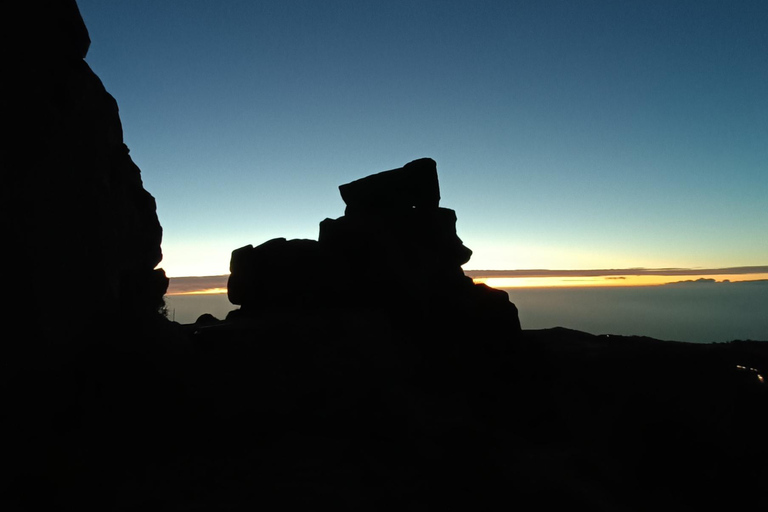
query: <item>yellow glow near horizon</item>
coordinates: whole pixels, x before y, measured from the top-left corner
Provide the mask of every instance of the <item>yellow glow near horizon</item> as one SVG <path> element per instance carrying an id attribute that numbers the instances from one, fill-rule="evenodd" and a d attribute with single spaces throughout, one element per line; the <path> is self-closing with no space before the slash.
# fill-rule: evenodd
<path id="1" fill-rule="evenodd" d="M 215 288 L 210 288 L 198 290 L 181 292 L 170 292 L 165 295 L 174 296 L 197 295 L 202 295 L 227 294 L 227 288 L 222 288 L 219 287 Z"/>
<path id="2" fill-rule="evenodd" d="M 717 282 L 729 281 L 733 282 L 763 280 L 768 280 L 768 273 L 755 273 L 751 274 L 703 274 L 681 275 L 642 275 L 580 276 L 576 275 L 536 277 L 479 277 L 472 279 L 476 283 L 483 283 L 493 288 L 563 288 L 586 287 L 636 287 L 657 286 L 686 281 L 695 281 L 701 279 L 711 279 Z M 181 278 L 177 280 L 198 280 L 200 281 L 176 286 L 173 277 L 167 295 L 173 296 L 210 295 L 227 294 L 226 283 L 227 275 L 216 276 Z"/>
<path id="3" fill-rule="evenodd" d="M 493 288 L 537 288 L 560 287 L 619 287 L 654 286 L 683 281 L 694 281 L 700 279 L 713 279 L 719 282 L 725 281 L 736 282 L 768 279 L 768 274 L 702 274 L 698 275 L 672 276 L 668 275 L 653 275 L 581 276 L 524 277 L 504 277 L 476 278 L 472 280 L 476 283 L 483 283 Z"/>

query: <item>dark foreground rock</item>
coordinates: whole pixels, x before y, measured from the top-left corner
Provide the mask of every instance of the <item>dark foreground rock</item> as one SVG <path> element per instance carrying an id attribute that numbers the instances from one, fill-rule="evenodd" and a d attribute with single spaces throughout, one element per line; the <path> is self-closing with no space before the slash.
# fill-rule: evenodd
<path id="1" fill-rule="evenodd" d="M 0 202 L 3 238 L 2 265 L 6 270 L 5 285 L 14 297 L 4 306 L 8 315 L 20 321 L 37 323 L 39 328 L 80 323 L 118 315 L 128 322 L 137 316 L 150 317 L 161 308 L 168 282 L 163 271 L 154 269 L 162 259 L 161 244 L 162 230 L 156 214 L 155 200 L 143 187 L 140 171 L 131 158 L 124 141 L 117 103 L 84 60 L 91 42 L 74 0 L 11 1 L 2 9 L 6 27 L 3 32 L 4 78 L 0 87 L 3 134 L 3 182 Z"/>
<path id="2" fill-rule="evenodd" d="M 768 392 L 761 379 L 768 367 L 768 349 L 765 341 L 699 345 L 639 338 L 595 336 L 565 329 L 523 331 L 505 357 L 485 353 L 456 339 L 428 340 L 401 337 L 388 319 L 375 311 L 338 310 L 337 315 L 275 316 L 267 321 L 154 330 L 136 338 L 128 347 L 100 344 L 42 359 L 35 371 L 13 381 L 3 406 L 5 428 L 2 497 L 3 510 L 255 510 L 489 510 L 571 508 L 586 510 L 699 510 L 703 507 L 742 509 L 765 506 Z M 173 336 L 186 341 L 177 351 L 159 350 Z"/>

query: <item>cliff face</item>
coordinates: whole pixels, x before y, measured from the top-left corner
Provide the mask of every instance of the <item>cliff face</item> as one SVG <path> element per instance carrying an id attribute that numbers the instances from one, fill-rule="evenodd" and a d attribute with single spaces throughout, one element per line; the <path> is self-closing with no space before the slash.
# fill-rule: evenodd
<path id="1" fill-rule="evenodd" d="M 28 316 L 46 315 L 52 325 L 70 324 L 79 317 L 125 319 L 148 315 L 159 308 L 168 283 L 162 270 L 154 270 L 161 259 L 161 230 L 154 199 L 143 187 L 140 170 L 132 160 L 124 141 L 117 103 L 84 60 L 91 41 L 74 0 L 17 2 L 4 12 L 7 24 L 14 25 L 13 40 L 4 42 L 10 58 L 5 62 L 6 76 L 2 90 L 2 123 L 7 137 L 4 143 L 3 221 L 5 241 L 4 268 L 11 270 L 11 290 L 21 295 L 16 312 Z"/>

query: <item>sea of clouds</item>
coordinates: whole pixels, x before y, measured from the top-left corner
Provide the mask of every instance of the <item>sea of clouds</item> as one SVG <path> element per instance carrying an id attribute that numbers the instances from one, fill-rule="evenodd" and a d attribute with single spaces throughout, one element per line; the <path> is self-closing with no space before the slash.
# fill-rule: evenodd
<path id="1" fill-rule="evenodd" d="M 596 334 L 637 335 L 666 340 L 709 343 L 730 341 L 738 339 L 768 340 L 768 315 L 765 310 L 768 303 L 768 280 L 741 282 L 715 282 L 711 280 L 698 280 L 657 286 L 635 287 L 513 288 L 505 289 L 519 310 L 522 327 L 526 329 L 540 329 L 560 326 Z M 221 319 L 237 307 L 228 302 L 226 294 L 209 295 L 178 295 L 166 297 L 169 317 L 180 323 L 192 323 L 204 312 Z"/>

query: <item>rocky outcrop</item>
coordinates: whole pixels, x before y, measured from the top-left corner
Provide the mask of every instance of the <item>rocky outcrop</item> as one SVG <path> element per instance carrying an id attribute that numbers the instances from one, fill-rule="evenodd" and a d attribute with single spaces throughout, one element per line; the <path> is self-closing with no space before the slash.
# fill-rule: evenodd
<path id="1" fill-rule="evenodd" d="M 338 187 L 347 206 L 343 217 L 321 221 L 318 240 L 298 240 L 274 239 L 255 247 L 249 245 L 235 250 L 232 255 L 228 291 L 230 302 L 242 306 L 232 317 L 237 318 L 258 317 L 276 309 L 292 309 L 298 313 L 332 307 L 368 307 L 382 309 L 390 313 L 394 322 L 410 329 L 429 328 L 432 332 L 481 325 L 494 325 L 512 337 L 521 331 L 517 311 L 505 292 L 475 283 L 462 272 L 462 265 L 468 262 L 472 253 L 457 236 L 455 211 L 439 206 L 440 196 L 436 165 L 433 159 L 423 158 L 409 163 L 402 167 L 372 175 Z"/>
<path id="2" fill-rule="evenodd" d="M 154 270 L 161 260 L 161 229 L 154 199 L 143 187 L 140 170 L 132 160 L 124 141 L 117 103 L 84 60 L 91 41 L 74 0 L 13 2 L 3 16 L 15 24 L 13 45 L 3 44 L 9 52 L 2 92 L 2 122 L 5 135 L 3 200 L 4 268 L 12 273 L 10 288 L 20 295 L 17 313 L 37 317 L 44 313 L 50 325 L 71 324 L 73 319 L 130 319 L 155 314 L 161 305 L 168 282 L 162 270 Z M 66 294 L 67 300 L 56 300 L 58 294 Z"/>

